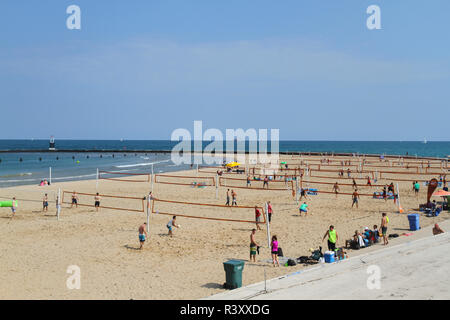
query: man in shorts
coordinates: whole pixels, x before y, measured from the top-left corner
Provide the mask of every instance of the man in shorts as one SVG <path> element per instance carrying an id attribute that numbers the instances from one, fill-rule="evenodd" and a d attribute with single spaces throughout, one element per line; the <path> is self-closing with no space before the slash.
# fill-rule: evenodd
<path id="1" fill-rule="evenodd" d="M 360 197 L 357 191 L 357 190 L 356 188 L 352 195 L 352 209 L 355 204 L 356 204 L 356 207 L 359 208 L 358 203 Z"/>
<path id="2" fill-rule="evenodd" d="M 75 191 L 74 191 L 72 195 L 71 209 L 72 207 L 73 209 L 73 205 L 76 205 L 76 209 L 78 206 L 78 197 Z"/>
<path id="3" fill-rule="evenodd" d="M 171 219 L 167 225 L 166 225 L 169 231 L 168 230 L 168 234 L 171 238 L 173 235 L 173 227 L 175 227 L 179 228 L 181 226 L 176 224 L 176 216 L 173 216 L 172 221 Z"/>
<path id="4" fill-rule="evenodd" d="M 264 180 L 263 181 L 263 189 L 266 185 L 267 187 L 268 190 L 269 188 L 268 182 L 269 182 L 268 176 L 265 176 Z"/>
<path id="5" fill-rule="evenodd" d="M 48 211 L 48 197 L 47 193 L 46 193 L 43 198 L 43 209 L 44 213 L 46 211 Z"/>
<path id="6" fill-rule="evenodd" d="M 389 222 L 389 218 L 388 218 L 386 213 L 382 213 L 381 226 L 382 235 L 383 239 L 384 245 L 387 245 L 388 243 L 387 231 L 387 227 Z"/>
<path id="7" fill-rule="evenodd" d="M 232 206 L 237 206 L 237 195 L 235 191 L 233 190 L 231 190 L 232 202 Z"/>
<path id="8" fill-rule="evenodd" d="M 139 228 L 139 236 L 140 248 L 138 249 L 142 250 L 143 248 L 144 243 L 145 243 L 147 235 L 146 228 L 147 223 L 145 221 Z"/>
<path id="9" fill-rule="evenodd" d="M 338 235 L 333 225 L 331 225 L 324 235 L 323 240 L 323 242 L 328 235 L 328 247 L 329 251 L 333 251 L 334 252 L 336 248 L 336 244 L 338 240 Z"/>
<path id="10" fill-rule="evenodd" d="M 225 204 L 226 206 L 230 206 L 230 189 L 228 189 L 226 195 L 226 204 Z"/>
<path id="11" fill-rule="evenodd" d="M 301 217 L 302 211 L 305 215 L 306 216 L 308 212 L 308 205 L 306 203 L 305 201 L 299 208 L 299 213 Z"/>
<path id="12" fill-rule="evenodd" d="M 252 232 L 250 236 L 250 261 L 256 262 L 256 254 L 258 250 L 259 245 L 256 241 L 255 239 L 256 229 L 252 229 Z"/>
<path id="13" fill-rule="evenodd" d="M 339 187 L 338 182 L 336 182 L 333 187 L 333 192 L 335 193 L 336 197 L 337 198 L 339 191 Z"/>
<path id="14" fill-rule="evenodd" d="M 251 187 L 251 180 L 249 174 L 247 177 L 246 185 L 247 187 Z"/>
<path id="15" fill-rule="evenodd" d="M 95 200 L 95 204 L 94 205 L 96 209 L 96 212 L 98 212 L 100 206 L 100 202 L 101 198 L 99 195 L 99 193 L 96 193 L 95 199 L 93 200 Z"/>

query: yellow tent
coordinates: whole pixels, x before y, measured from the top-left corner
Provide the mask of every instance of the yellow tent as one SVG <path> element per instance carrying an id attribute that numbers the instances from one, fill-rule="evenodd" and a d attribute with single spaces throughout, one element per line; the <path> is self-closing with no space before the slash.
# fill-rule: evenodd
<path id="1" fill-rule="evenodd" d="M 229 163 L 225 166 L 230 167 L 235 167 L 240 165 L 240 163 L 236 162 L 233 162 Z"/>

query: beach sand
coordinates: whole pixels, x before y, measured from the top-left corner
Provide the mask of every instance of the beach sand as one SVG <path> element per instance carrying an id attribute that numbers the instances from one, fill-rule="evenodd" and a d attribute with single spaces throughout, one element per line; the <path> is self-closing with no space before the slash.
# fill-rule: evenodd
<path id="1" fill-rule="evenodd" d="M 31 186 L 0 189 L 0 200 L 18 198 L 19 206 L 16 216 L 11 220 L 11 208 L 0 208 L 0 299 L 198 299 L 225 291 L 222 286 L 225 281 L 224 262 L 230 259 L 246 259 L 243 275 L 243 286 L 264 280 L 264 268 L 269 279 L 304 268 L 300 266 L 275 268 L 266 262 L 270 257 L 265 228 L 257 233 L 257 239 L 263 247 L 256 263 L 248 263 L 250 231 L 256 225 L 247 223 L 227 222 L 179 217 L 180 229 L 175 229 L 173 238 L 168 237 L 166 225 L 170 219 L 169 215 L 152 214 L 150 218 L 150 234 L 143 251 L 138 250 L 138 228 L 146 219 L 146 213 L 102 209 L 97 214 L 92 207 L 69 208 L 69 204 L 63 204 L 60 221 L 56 220 L 54 194 L 58 189 L 88 193 L 96 193 L 96 180 L 56 183 L 48 187 Z M 332 194 L 322 194 L 308 198 L 310 215 L 299 217 L 297 204 L 289 190 L 275 191 L 236 189 L 239 205 L 260 206 L 270 200 L 275 211 L 270 226 L 272 235 L 276 234 L 285 256 L 296 257 L 309 254 L 309 248 L 327 247 L 322 238 L 329 225 L 334 225 L 340 237 L 340 247 L 358 230 L 380 224 L 382 212 L 387 212 L 390 219 L 389 232 L 401 234 L 410 230 L 406 215 L 426 201 L 426 188 L 422 186 L 419 199 L 415 197 L 411 189 L 411 182 L 400 182 L 401 205 L 406 212 L 400 215 L 394 202 L 361 197 L 359 209 L 351 209 L 351 197 L 342 195 L 337 198 Z M 225 204 L 226 187 L 219 187 L 217 200 L 215 187 L 197 188 L 176 185 L 154 184 L 154 194 L 156 198 L 202 203 Z M 100 180 L 98 190 L 101 194 L 143 197 L 150 191 L 150 184 Z M 199 209 L 195 206 L 174 206 L 174 213 L 224 218 L 255 218 L 253 209 L 240 211 L 224 208 Z M 69 290 L 65 284 L 70 275 L 66 270 L 74 264 L 81 269 L 81 288 Z M 139 200 L 110 200 L 103 197 L 102 204 L 140 210 L 143 203 Z M 449 212 L 444 212 L 438 217 L 429 218 L 421 216 L 420 225 L 426 226 L 449 218 Z M 50 207 L 48 212 L 42 213 L 42 195 L 49 192 Z M 170 174 L 196 176 L 196 170 Z M 349 256 L 360 254 L 360 251 L 348 251 Z M 341 191 L 351 192 L 351 187 L 341 187 Z M 318 188 L 331 191 L 332 185 Z M 94 202 L 92 197 L 87 200 L 80 197 L 82 201 Z M 367 190 L 370 194 L 379 188 Z M 332 178 L 320 180 L 334 182 Z M 395 239 L 389 243 L 395 245 Z"/>

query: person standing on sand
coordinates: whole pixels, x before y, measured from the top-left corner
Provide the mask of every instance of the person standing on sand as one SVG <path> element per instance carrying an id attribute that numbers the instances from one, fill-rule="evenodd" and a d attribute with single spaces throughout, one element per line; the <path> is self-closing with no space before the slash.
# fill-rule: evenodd
<path id="1" fill-rule="evenodd" d="M 353 186 L 355 189 L 356 191 L 357 188 L 357 184 L 354 178 L 352 180 Z"/>
<path id="2" fill-rule="evenodd" d="M 247 189 L 250 185 L 251 188 L 251 182 L 250 177 L 251 176 L 247 175 L 247 179 L 246 183 Z"/>
<path id="3" fill-rule="evenodd" d="M 237 206 L 237 196 L 236 192 L 232 189 L 231 191 L 232 199 L 232 206 Z"/>
<path id="4" fill-rule="evenodd" d="M 94 205 L 96 209 L 96 212 L 98 212 L 100 205 L 100 203 L 101 197 L 100 197 L 98 192 L 97 191 L 95 198 L 94 197 L 95 202 Z"/>
<path id="5" fill-rule="evenodd" d="M 328 235 L 328 247 L 329 251 L 335 251 L 336 247 L 336 244 L 338 240 L 338 235 L 333 225 L 331 225 L 324 235 L 323 240 L 323 242 Z"/>
<path id="6" fill-rule="evenodd" d="M 381 226 L 382 233 L 384 245 L 386 245 L 390 242 L 388 242 L 387 231 L 387 227 L 389 222 L 389 218 L 388 218 L 386 213 L 382 213 Z"/>
<path id="7" fill-rule="evenodd" d="M 271 222 L 271 218 L 273 213 L 273 209 L 271 204 L 269 200 L 267 204 L 268 215 L 269 223 Z"/>
<path id="8" fill-rule="evenodd" d="M 48 194 L 46 193 L 43 198 L 43 209 L 44 213 L 46 211 L 48 211 Z"/>
<path id="9" fill-rule="evenodd" d="M 77 209 L 78 205 L 78 197 L 76 192 L 74 191 L 72 195 L 72 199 L 71 206 L 72 209 L 74 204 L 75 204 Z"/>
<path id="10" fill-rule="evenodd" d="M 275 234 L 273 237 L 272 235 L 271 248 L 271 254 L 274 268 L 277 264 L 279 268 L 280 266 L 280 264 L 278 258 L 278 244 L 277 237 Z"/>
<path id="11" fill-rule="evenodd" d="M 352 195 L 352 209 L 355 204 L 356 204 L 357 210 L 359 207 L 358 202 L 360 197 L 357 191 L 358 191 L 356 188 Z"/>
<path id="12" fill-rule="evenodd" d="M 167 227 L 169 231 L 168 230 L 168 234 L 171 238 L 173 235 L 173 227 L 174 227 L 180 228 L 180 225 L 177 225 L 176 222 L 176 216 L 173 216 L 172 221 L 171 219 L 167 225 Z"/>
<path id="13" fill-rule="evenodd" d="M 252 232 L 250 236 L 250 261 L 256 262 L 256 254 L 258 250 L 259 245 L 256 241 L 255 239 L 256 229 L 252 229 Z"/>
<path id="14" fill-rule="evenodd" d="M 226 204 L 225 204 L 226 206 L 230 206 L 230 189 L 228 189 L 226 195 Z"/>
<path id="15" fill-rule="evenodd" d="M 269 184 L 268 186 L 269 180 L 267 175 L 266 175 L 263 181 L 263 190 L 266 185 L 267 187 L 268 190 L 269 188 Z"/>
<path id="16" fill-rule="evenodd" d="M 11 208 L 12 214 L 11 220 L 15 215 L 17 210 L 17 202 L 15 197 L 13 197 L 12 200 L 12 204 Z"/>
<path id="17" fill-rule="evenodd" d="M 333 192 L 335 193 L 336 197 L 337 198 L 339 190 L 339 187 L 338 182 L 336 182 L 333 187 Z"/>
<path id="18" fill-rule="evenodd" d="M 258 207 L 256 205 L 255 208 L 255 219 L 256 225 L 258 230 L 262 230 L 261 229 L 259 225 L 261 221 L 261 213 Z"/>
<path id="19" fill-rule="evenodd" d="M 145 221 L 139 228 L 139 236 L 140 248 L 138 249 L 142 250 L 143 248 L 143 246 L 146 240 L 146 237 L 148 237 L 146 230 L 146 226 L 147 224 Z"/>

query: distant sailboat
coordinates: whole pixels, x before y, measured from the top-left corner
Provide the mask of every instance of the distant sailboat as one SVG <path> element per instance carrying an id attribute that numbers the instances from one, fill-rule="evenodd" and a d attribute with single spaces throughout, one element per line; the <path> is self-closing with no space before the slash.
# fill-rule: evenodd
<path id="1" fill-rule="evenodd" d="M 423 143 L 426 144 L 427 142 L 426 138 L 424 138 Z"/>

